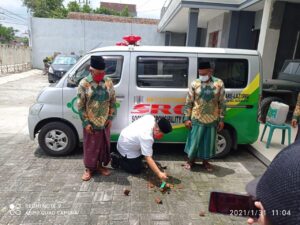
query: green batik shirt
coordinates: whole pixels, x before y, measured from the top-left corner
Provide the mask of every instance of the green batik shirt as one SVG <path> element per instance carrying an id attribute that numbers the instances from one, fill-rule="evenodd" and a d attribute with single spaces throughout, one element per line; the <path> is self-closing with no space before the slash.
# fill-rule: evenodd
<path id="1" fill-rule="evenodd" d="M 296 119 L 299 124 L 300 120 L 300 93 L 299 91 L 296 105 L 293 115 L 293 119 Z"/>
<path id="2" fill-rule="evenodd" d="M 195 122 L 199 122 L 201 124 L 214 124 L 220 121 L 224 121 L 225 109 L 225 89 L 224 84 L 222 80 L 215 77 L 211 77 L 207 83 L 199 81 L 201 79 L 197 79 L 192 82 L 187 95 L 186 100 L 185 106 L 183 111 L 184 113 L 184 121 L 191 120 Z"/>
<path id="3" fill-rule="evenodd" d="M 99 130 L 104 128 L 107 120 L 112 120 L 116 114 L 116 98 L 113 83 L 108 77 L 104 77 L 104 79 L 98 84 L 94 81 L 90 73 L 87 77 L 82 79 L 79 84 L 77 94 L 77 102 L 79 114 L 82 121 L 83 127 L 85 127 L 90 123 L 94 129 Z"/>

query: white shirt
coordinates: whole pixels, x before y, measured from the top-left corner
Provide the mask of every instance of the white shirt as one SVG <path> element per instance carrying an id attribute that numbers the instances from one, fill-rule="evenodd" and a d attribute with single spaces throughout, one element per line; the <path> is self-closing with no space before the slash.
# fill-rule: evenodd
<path id="1" fill-rule="evenodd" d="M 128 126 L 122 130 L 117 143 L 117 148 L 119 152 L 123 157 L 132 158 L 136 158 L 142 155 L 145 156 L 153 156 L 153 151 L 152 146 L 154 142 L 153 133 L 153 129 L 155 125 L 155 120 L 154 116 L 150 115 L 145 115 Z"/>

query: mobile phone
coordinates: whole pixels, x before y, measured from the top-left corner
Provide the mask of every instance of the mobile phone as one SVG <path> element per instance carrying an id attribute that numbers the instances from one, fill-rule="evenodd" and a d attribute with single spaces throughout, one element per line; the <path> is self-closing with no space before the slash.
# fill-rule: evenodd
<path id="1" fill-rule="evenodd" d="M 209 212 L 216 213 L 224 214 L 228 215 L 237 216 L 247 217 L 258 218 L 260 214 L 260 209 L 256 208 L 254 204 L 255 201 L 252 196 L 236 194 L 232 193 L 216 192 L 211 192 L 210 196 L 209 205 Z"/>

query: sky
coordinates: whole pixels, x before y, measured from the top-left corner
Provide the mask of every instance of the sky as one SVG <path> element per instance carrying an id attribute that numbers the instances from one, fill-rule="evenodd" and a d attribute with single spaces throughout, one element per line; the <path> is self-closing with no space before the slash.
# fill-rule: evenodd
<path id="1" fill-rule="evenodd" d="M 27 8 L 23 6 L 22 0 L 0 0 L 0 24 L 8 27 L 10 26 L 20 31 L 17 34 L 20 36 L 26 36 L 28 28 L 28 22 L 29 22 L 28 18 L 29 14 L 27 12 Z M 125 3 L 130 4 L 136 4 L 137 10 L 137 17 L 160 19 L 160 11 L 166 0 L 108 0 L 104 0 L 103 2 Z M 92 8 L 97 8 L 100 4 L 100 0 L 90 0 Z M 71 0 L 64 0 L 64 5 L 66 6 Z"/>

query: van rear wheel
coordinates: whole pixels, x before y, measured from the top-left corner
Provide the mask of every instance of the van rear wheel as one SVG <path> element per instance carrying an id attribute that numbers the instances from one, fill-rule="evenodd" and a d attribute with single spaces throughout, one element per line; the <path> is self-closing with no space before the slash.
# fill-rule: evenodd
<path id="1" fill-rule="evenodd" d="M 217 145 L 216 154 L 215 158 L 221 158 L 227 155 L 230 151 L 232 147 L 232 139 L 229 130 L 225 129 L 223 129 L 223 130 L 217 133 Z"/>
<path id="2" fill-rule="evenodd" d="M 76 135 L 72 128 L 66 124 L 61 122 L 50 122 L 42 127 L 40 132 L 38 136 L 38 141 L 40 146 L 44 151 L 46 154 L 54 156 L 61 156 L 66 155 L 74 151 L 78 143 Z"/>

